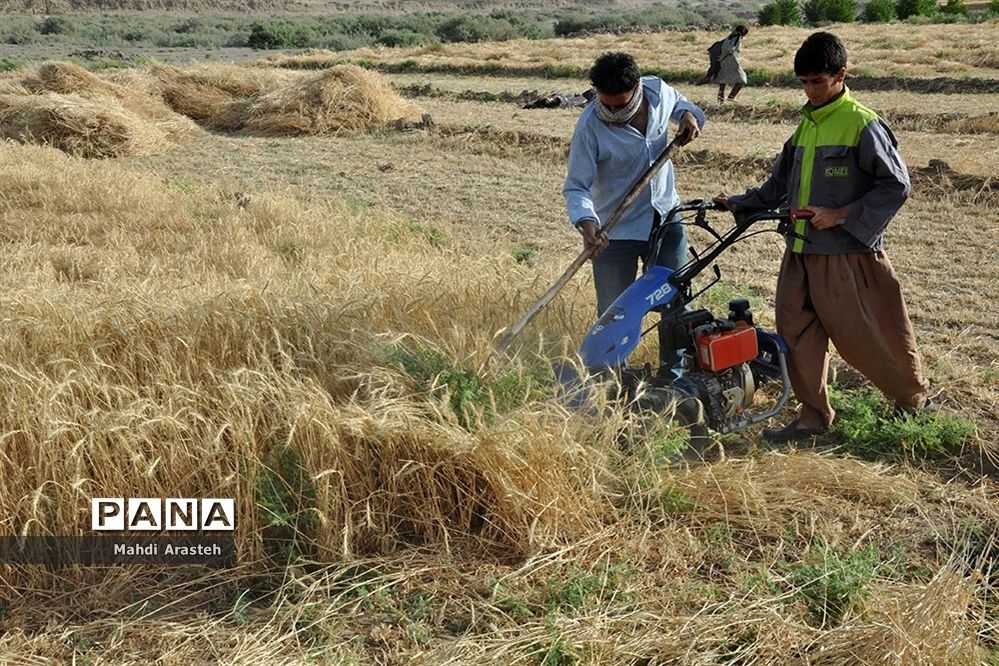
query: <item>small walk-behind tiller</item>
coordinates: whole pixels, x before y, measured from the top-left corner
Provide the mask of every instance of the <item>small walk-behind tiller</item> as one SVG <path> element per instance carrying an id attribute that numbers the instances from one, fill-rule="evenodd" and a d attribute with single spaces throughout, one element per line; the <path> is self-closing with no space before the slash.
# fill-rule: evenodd
<path id="1" fill-rule="evenodd" d="M 692 454 L 700 455 L 707 442 L 707 427 L 722 434 L 741 430 L 777 414 L 786 403 L 790 388 L 786 364 L 787 344 L 778 334 L 755 327 L 747 298 L 732 299 L 727 318 L 717 318 L 706 309 L 690 309 L 689 304 L 721 278 L 714 259 L 739 240 L 768 230 L 794 236 L 791 209 L 757 211 L 747 215 L 736 215 L 736 225 L 721 235 L 707 223 L 706 211 L 722 209 L 710 201 L 693 200 L 678 206 L 661 219 L 672 220 L 677 213 L 693 212 L 694 223 L 716 239 L 703 253 L 676 270 L 656 265 L 665 226 L 653 229 L 645 272 L 619 296 L 588 332 L 579 351 L 586 369 L 595 373 L 616 372 L 629 403 L 637 409 L 664 412 L 674 405 L 677 421 L 690 429 Z M 642 336 L 657 328 L 659 339 L 659 368 L 626 368 L 626 361 Z M 781 395 L 773 407 L 761 412 L 750 411 L 756 387 L 768 379 L 781 381 Z M 715 279 L 697 293 L 692 293 L 692 280 L 712 265 Z M 660 312 L 660 322 L 642 331 L 643 317 L 651 311 Z M 778 221 L 777 227 L 749 232 L 752 226 L 765 221 Z M 793 218 L 810 217 L 810 211 L 795 211 Z M 673 373 L 679 356 L 681 373 L 678 379 Z"/>

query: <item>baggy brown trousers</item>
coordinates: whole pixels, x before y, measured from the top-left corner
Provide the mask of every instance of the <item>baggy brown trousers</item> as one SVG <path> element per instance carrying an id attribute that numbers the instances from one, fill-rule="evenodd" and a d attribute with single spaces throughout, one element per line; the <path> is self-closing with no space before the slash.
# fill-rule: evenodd
<path id="1" fill-rule="evenodd" d="M 830 425 L 835 415 L 829 402 L 826 384 L 829 357 L 828 344 L 830 339 L 842 358 L 860 372 L 901 408 L 915 410 L 924 406 L 928 385 L 923 376 L 914 333 L 896 274 L 884 251 L 835 255 L 803 254 L 787 250 L 782 261 L 776 296 L 777 330 L 789 346 L 788 364 L 791 384 L 801 408 L 798 417 L 798 428 L 819 428 Z"/>

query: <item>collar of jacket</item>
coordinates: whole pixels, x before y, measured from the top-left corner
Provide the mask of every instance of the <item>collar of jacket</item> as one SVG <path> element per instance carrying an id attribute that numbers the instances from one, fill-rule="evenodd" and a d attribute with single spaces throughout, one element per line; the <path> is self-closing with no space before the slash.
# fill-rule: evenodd
<path id="1" fill-rule="evenodd" d="M 824 105 L 818 108 L 814 108 L 810 103 L 806 103 L 802 109 L 803 115 L 814 123 L 818 124 L 828 117 L 845 104 L 853 101 L 848 88 L 844 84 L 844 89 L 835 99 Z"/>

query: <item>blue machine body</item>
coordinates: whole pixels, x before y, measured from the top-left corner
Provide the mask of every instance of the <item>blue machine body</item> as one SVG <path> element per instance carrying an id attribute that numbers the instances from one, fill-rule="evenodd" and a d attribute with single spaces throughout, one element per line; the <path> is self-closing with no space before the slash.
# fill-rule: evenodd
<path id="1" fill-rule="evenodd" d="M 670 303 L 679 291 L 667 281 L 674 271 L 667 267 L 655 265 L 650 267 L 618 297 L 588 332 L 581 345 L 579 353 L 586 368 L 603 368 L 621 366 L 639 343 L 643 318 L 652 309 Z"/>
<path id="2" fill-rule="evenodd" d="M 756 327 L 758 347 L 759 351 L 757 357 L 751 363 L 752 368 L 760 375 L 772 380 L 781 380 L 783 374 L 779 362 L 779 356 L 788 354 L 788 347 L 786 342 L 779 334 Z"/>

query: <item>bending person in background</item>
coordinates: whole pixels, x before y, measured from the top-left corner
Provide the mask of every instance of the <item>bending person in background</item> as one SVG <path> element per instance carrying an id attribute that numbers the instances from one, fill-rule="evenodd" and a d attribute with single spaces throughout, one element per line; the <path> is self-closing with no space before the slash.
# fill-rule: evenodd
<path id="1" fill-rule="evenodd" d="M 795 220 L 795 237 L 788 237 L 779 273 L 776 297 L 777 332 L 787 341 L 790 380 L 800 408 L 796 418 L 783 427 L 763 430 L 764 438 L 777 443 L 808 439 L 827 430 L 835 417 L 826 388 L 830 339 L 844 360 L 859 371 L 897 404 L 898 411 L 913 412 L 926 408 L 928 385 L 923 376 L 915 336 L 898 280 L 884 249 L 883 231 L 910 195 L 910 179 L 892 131 L 876 114 L 856 101 L 845 86 L 847 54 L 841 39 L 826 31 L 810 34 L 794 56 L 794 69 L 808 99 L 801 122 L 778 156 L 767 181 L 741 195 L 720 195 L 714 200 L 734 211 L 785 206 L 814 215 Z"/>
<path id="2" fill-rule="evenodd" d="M 741 39 L 748 33 L 748 29 L 744 24 L 735 27 L 730 35 L 722 41 L 719 56 L 719 70 L 715 80 L 719 85 L 718 96 L 718 103 L 724 105 L 726 85 L 732 85 L 728 100 L 734 101 L 740 91 L 747 82 L 747 76 L 741 64 Z"/>

